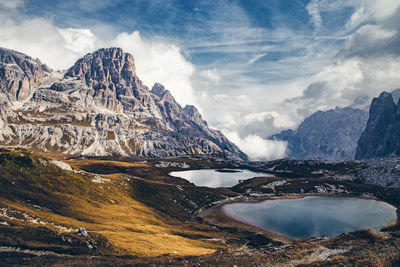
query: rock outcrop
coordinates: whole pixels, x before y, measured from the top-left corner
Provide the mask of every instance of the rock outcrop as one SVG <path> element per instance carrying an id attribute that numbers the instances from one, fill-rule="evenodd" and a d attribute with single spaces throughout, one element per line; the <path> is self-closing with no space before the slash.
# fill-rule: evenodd
<path id="1" fill-rule="evenodd" d="M 3 103 L 13 101 L 23 101 L 30 97 L 38 86 L 51 71 L 52 70 L 42 63 L 38 59 L 34 59 L 26 55 L 7 49 L 0 49 L 0 90 L 3 94 Z"/>
<path id="2" fill-rule="evenodd" d="M 64 73 L 52 71 L 40 62 L 20 53 L 5 49 L 0 49 L 0 63 L 2 67 L 0 71 L 1 99 L 6 99 L 7 107 L 0 110 L 0 145 L 9 146 L 20 146 L 32 149 L 75 155 L 86 155 L 97 156 L 112 155 L 158 157 L 194 155 L 209 155 L 239 159 L 247 159 L 246 155 L 220 132 L 209 128 L 194 106 L 181 107 L 175 100 L 171 93 L 160 84 L 155 84 L 150 91 L 137 76 L 133 56 L 124 52 L 119 48 L 109 48 L 98 50 L 83 57 Z"/>
<path id="3" fill-rule="evenodd" d="M 365 130 L 359 139 L 355 158 L 358 159 L 368 159 L 393 155 L 400 156 L 400 102 L 396 105 L 391 94 L 383 91 L 378 98 L 374 98 L 371 104 L 368 121 Z"/>
<path id="4" fill-rule="evenodd" d="M 326 111 L 318 111 L 305 119 L 296 130 L 286 130 L 269 138 L 275 140 L 288 141 L 288 147 L 287 156 L 293 158 L 299 159 L 306 158 L 318 157 L 330 160 L 336 160 L 353 159 L 355 154 L 358 140 L 365 127 L 368 116 L 367 111 L 360 109 L 348 107 L 344 108 L 337 108 Z"/>

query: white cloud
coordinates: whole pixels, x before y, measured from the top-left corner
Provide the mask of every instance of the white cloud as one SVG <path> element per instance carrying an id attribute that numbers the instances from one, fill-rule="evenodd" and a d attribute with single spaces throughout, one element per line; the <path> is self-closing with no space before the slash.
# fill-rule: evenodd
<path id="1" fill-rule="evenodd" d="M 81 53 L 87 51 L 93 50 L 95 49 L 95 45 L 99 42 L 97 37 L 88 29 L 78 29 L 69 28 L 65 29 L 58 29 L 58 31 L 61 35 L 64 40 L 64 47 L 74 52 Z"/>
<path id="2" fill-rule="evenodd" d="M 15 9 L 23 6 L 24 5 L 24 1 L 22 0 L 0 0 L 0 5 L 6 8 L 11 9 Z"/>
<path id="3" fill-rule="evenodd" d="M 356 38 L 362 39 L 366 42 L 373 42 L 382 41 L 382 39 L 387 39 L 393 37 L 396 33 L 396 31 L 390 30 L 392 31 L 385 30 L 379 25 L 364 25 L 358 29 L 356 33 L 352 35 L 350 39 L 350 43 Z"/>
<path id="4" fill-rule="evenodd" d="M 241 138 L 238 133 L 234 132 L 224 132 L 228 139 L 235 143 L 239 148 L 249 156 L 250 160 L 269 160 L 274 159 L 281 158 L 285 157 L 285 153 L 287 146 L 287 142 L 283 141 L 277 141 L 267 140 L 255 135 L 249 135 L 244 138 Z"/>
<path id="5" fill-rule="evenodd" d="M 346 57 L 356 56 L 363 57 L 375 57 L 383 54 L 388 52 L 392 52 L 392 47 L 390 47 L 390 40 L 396 36 L 397 32 L 396 30 L 388 30 L 379 25 L 372 25 L 368 24 L 360 27 L 355 33 L 348 37 L 344 48 L 341 53 Z M 397 49 L 397 44 L 395 44 L 395 49 Z"/>
<path id="6" fill-rule="evenodd" d="M 8 22 L 0 25 L 0 46 L 16 50 L 24 53 L 35 58 L 39 58 L 43 62 L 56 69 L 64 69 L 71 66 L 79 57 L 88 52 L 95 46 L 95 38 L 89 39 L 90 31 L 81 29 L 60 29 L 47 20 L 38 18 L 16 22 L 2 13 L 0 19 Z M 77 47 L 84 44 L 82 48 Z"/>
<path id="7" fill-rule="evenodd" d="M 323 24 L 323 23 L 319 10 L 319 0 L 312 0 L 311 3 L 310 1 L 306 7 L 306 9 L 311 17 L 313 23 L 315 27 L 314 34 L 318 32 L 321 28 Z"/>
<path id="8" fill-rule="evenodd" d="M 362 16 L 360 17 L 364 20 L 370 19 L 374 19 L 378 21 L 378 22 L 386 19 L 392 16 L 397 10 L 400 6 L 400 2 L 397 0 L 359 0 L 357 1 L 360 5 L 360 8 L 364 10 L 364 14 L 363 18 Z"/>
<path id="9" fill-rule="evenodd" d="M 200 76 L 214 83 L 214 84 L 218 84 L 220 82 L 221 78 L 221 77 L 217 69 L 215 68 L 211 69 L 204 70 L 200 72 Z"/>
<path id="10" fill-rule="evenodd" d="M 251 58 L 247 63 L 248 64 L 252 64 L 254 63 L 259 59 L 267 55 L 267 53 L 261 53 L 263 54 L 258 54 Z"/>
<path id="11" fill-rule="evenodd" d="M 321 82 L 325 82 L 329 84 L 333 90 L 328 96 L 340 96 L 340 92 L 343 90 L 347 90 L 354 87 L 355 85 L 363 79 L 363 74 L 360 68 L 361 62 L 357 59 L 350 59 L 343 62 L 338 62 L 335 64 L 325 67 L 321 72 L 314 76 L 314 80 Z"/>

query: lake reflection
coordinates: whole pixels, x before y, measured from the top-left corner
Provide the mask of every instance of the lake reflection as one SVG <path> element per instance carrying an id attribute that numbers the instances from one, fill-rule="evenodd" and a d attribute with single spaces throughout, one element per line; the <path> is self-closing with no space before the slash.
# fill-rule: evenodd
<path id="1" fill-rule="evenodd" d="M 236 169 L 232 170 L 224 169 L 220 170 L 212 169 L 202 169 L 200 170 L 194 170 L 171 172 L 170 175 L 183 178 L 193 183 L 197 186 L 205 186 L 214 188 L 221 187 L 231 187 L 239 183 L 239 180 L 243 180 L 255 177 L 266 176 L 272 176 L 266 173 L 260 172 L 256 172 L 245 169 Z"/>
<path id="2" fill-rule="evenodd" d="M 258 203 L 236 203 L 224 205 L 223 210 L 227 215 L 243 222 L 253 225 L 294 238 L 305 238 L 324 235 L 327 236 L 335 236 L 347 232 L 369 228 L 378 230 L 397 219 L 395 208 L 386 203 L 372 200 L 353 198 L 308 197 L 307 198 L 295 199 L 269 200 Z"/>

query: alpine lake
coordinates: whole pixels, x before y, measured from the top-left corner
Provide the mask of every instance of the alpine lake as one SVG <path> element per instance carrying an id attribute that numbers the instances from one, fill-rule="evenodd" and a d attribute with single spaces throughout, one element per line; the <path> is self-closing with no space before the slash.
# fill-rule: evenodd
<path id="1" fill-rule="evenodd" d="M 337 197 L 313 196 L 303 198 L 266 200 L 259 202 L 242 202 L 226 204 L 222 206 L 222 210 L 225 214 L 233 219 L 259 228 L 295 239 L 301 239 L 319 236 L 337 236 L 343 233 L 366 229 L 372 229 L 379 230 L 397 221 L 396 208 L 384 202 L 368 199 L 345 197 Z M 246 169 L 202 169 L 200 170 L 195 170 L 171 172 L 170 175 L 183 178 L 193 183 L 197 186 L 203 186 L 215 188 L 220 187 L 231 187 L 243 180 L 261 176 L 272 176 L 268 173 L 256 172 Z"/>

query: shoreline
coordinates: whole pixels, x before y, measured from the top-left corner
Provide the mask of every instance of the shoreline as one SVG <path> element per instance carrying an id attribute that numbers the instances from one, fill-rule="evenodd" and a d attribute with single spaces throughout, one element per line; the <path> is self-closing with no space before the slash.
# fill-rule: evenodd
<path id="1" fill-rule="evenodd" d="M 381 228 L 381 230 L 390 227 L 397 225 L 399 221 L 399 209 L 396 207 L 388 203 L 373 196 L 353 196 L 334 194 L 336 195 L 318 194 L 286 194 L 288 195 L 276 196 L 259 196 L 246 200 L 245 195 L 238 199 L 231 199 L 227 200 L 200 212 L 197 215 L 203 219 L 208 223 L 217 226 L 222 227 L 235 228 L 239 230 L 245 230 L 264 235 L 274 241 L 278 241 L 287 244 L 293 244 L 297 242 L 311 238 L 319 238 L 317 237 L 326 238 L 333 238 L 328 236 L 320 236 L 305 238 L 299 238 L 299 239 L 287 236 L 286 235 L 256 226 L 237 219 L 234 217 L 230 216 L 224 211 L 223 207 L 228 204 L 239 203 L 259 203 L 268 200 L 291 199 L 295 199 L 319 197 L 346 198 L 356 198 L 377 201 L 389 206 L 396 212 L 396 219 Z"/>

